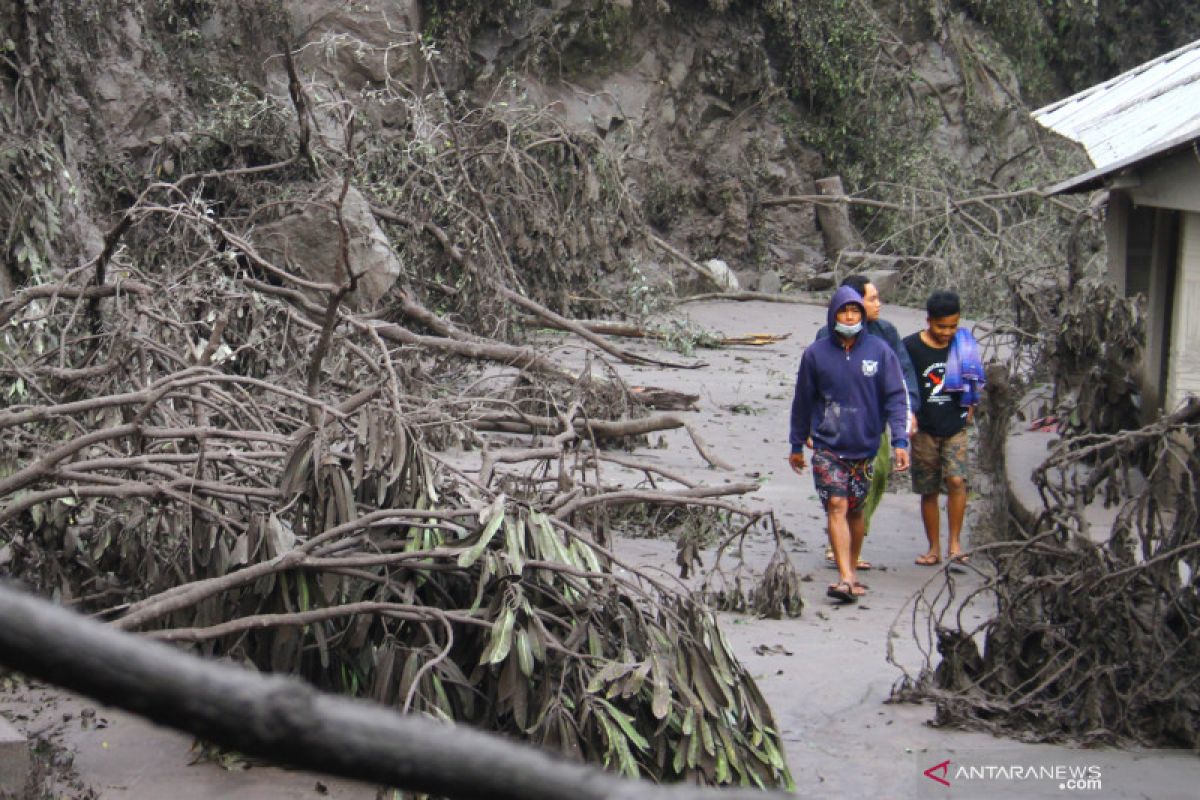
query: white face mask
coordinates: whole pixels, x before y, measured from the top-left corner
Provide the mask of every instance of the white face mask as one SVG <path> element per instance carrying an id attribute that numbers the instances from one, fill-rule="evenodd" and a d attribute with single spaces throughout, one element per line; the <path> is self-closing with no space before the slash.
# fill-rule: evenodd
<path id="1" fill-rule="evenodd" d="M 856 336 L 863 328 L 863 324 L 861 321 L 853 325 L 849 325 L 839 322 L 835 322 L 835 331 L 840 335 L 844 337 L 849 337 Z"/>

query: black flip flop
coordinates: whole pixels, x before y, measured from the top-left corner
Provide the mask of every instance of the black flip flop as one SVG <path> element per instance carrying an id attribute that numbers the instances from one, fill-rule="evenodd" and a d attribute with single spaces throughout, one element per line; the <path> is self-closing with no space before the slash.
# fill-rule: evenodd
<path id="1" fill-rule="evenodd" d="M 845 603 L 853 603 L 857 601 L 858 597 L 854 594 L 852 585 L 848 582 L 844 581 L 840 582 L 832 586 L 827 589 L 827 596 L 837 599 Z"/>

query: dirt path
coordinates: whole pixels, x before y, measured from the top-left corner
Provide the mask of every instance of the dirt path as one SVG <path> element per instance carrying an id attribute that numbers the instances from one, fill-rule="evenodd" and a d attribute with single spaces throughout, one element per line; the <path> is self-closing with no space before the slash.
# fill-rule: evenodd
<path id="1" fill-rule="evenodd" d="M 825 319 L 822 307 L 754 302 L 693 304 L 683 307 L 697 324 L 728 334 L 792 333 L 778 345 L 699 351 L 708 368 L 692 371 L 621 367 L 629 382 L 688 391 L 701 396 L 698 411 L 686 412 L 715 452 L 735 467 L 728 474 L 707 468 L 682 430 L 664 434 L 665 449 L 653 447 L 635 455 L 706 482 L 759 479 L 763 486 L 747 503 L 774 508 L 782 525 L 796 537 L 787 544 L 796 569 L 813 580 L 804 584 L 806 607 L 801 619 L 772 621 L 725 614 L 725 635 L 774 708 L 800 797 L 923 797 L 1006 798 L 1060 797 L 1073 794 L 1122 798 L 1194 798 L 1200 764 L 1191 754 L 1171 751 L 1074 750 L 1061 747 L 1026 745 L 981 734 L 932 729 L 932 708 L 883 704 L 900 673 L 885 658 L 890 637 L 901 663 L 915 670 L 922 660 L 905 623 L 892 638 L 892 626 L 911 594 L 934 573 L 911 563 L 924 544 L 914 496 L 890 493 L 881 503 L 864 553 L 879 568 L 869 574 L 870 595 L 856 606 L 840 607 L 823 596 L 832 572 L 824 567 L 822 518 L 809 475 L 799 479 L 787 468 L 787 429 L 794 374 L 801 352 Z M 27 693 L 24 703 L 7 694 L 0 707 L 23 715 L 16 724 L 27 732 L 54 726 L 72 752 L 83 781 L 102 798 L 129 800 L 221 798 L 375 798 L 374 787 L 264 767 L 230 773 L 211 763 L 189 766 L 191 739 L 117 712 L 98 709 L 105 726 L 83 725 L 79 711 L 94 704 L 57 693 Z M 922 771 L 948 760 L 950 771 L 966 765 L 982 770 L 1013 767 L 1100 768 L 1101 788 L 1073 791 L 1050 779 L 1027 781 L 951 777 L 949 789 L 922 775 Z M 627 538 L 619 543 L 619 552 L 637 565 L 677 575 L 673 541 Z M 905 334 L 920 327 L 923 312 L 888 307 L 884 313 Z M 774 547 L 761 533 L 746 548 L 749 566 L 762 568 Z M 1035 438 L 1025 437 L 1029 448 L 1045 447 Z M 969 586 L 970 574 L 957 577 Z"/>
<path id="2" fill-rule="evenodd" d="M 646 368 L 624 368 L 626 379 L 699 394 L 698 427 L 712 449 L 736 469 L 727 475 L 706 468 L 682 434 L 672 433 L 666 450 L 649 450 L 636 454 L 708 482 L 753 477 L 764 482 L 750 503 L 773 506 L 781 523 L 796 537 L 789 552 L 798 571 L 813 578 L 805 587 L 805 611 L 799 620 L 773 621 L 726 615 L 725 635 L 774 708 L 800 795 L 814 797 L 945 797 L 1050 797 L 1073 793 L 1054 780 L 952 780 L 950 790 L 922 775 L 923 770 L 949 759 L 954 766 L 1099 766 L 1103 788 L 1079 793 L 1107 797 L 1194 798 L 1200 762 L 1188 752 L 1087 750 L 1024 744 L 983 734 L 931 729 L 932 707 L 883 704 L 901 673 L 886 661 L 889 636 L 900 660 L 914 674 L 922 664 L 907 609 L 892 636 L 893 624 L 913 593 L 937 572 L 912 563 L 926 547 L 915 496 L 906 492 L 886 495 L 877 511 L 863 554 L 878 568 L 864 576 L 872 591 L 856 606 L 841 606 L 823 596 L 834 572 L 824 566 L 823 516 L 809 475 L 796 477 L 786 465 L 788 425 L 795 371 L 803 350 L 825 319 L 825 309 L 818 306 L 729 302 L 684 305 L 694 322 L 732 337 L 755 333 L 792 333 L 787 341 L 766 348 L 740 347 L 698 353 L 710 366 L 704 370 L 667 372 Z M 671 566 L 675 551 L 671 542 L 632 539 L 620 549 L 639 566 Z M 905 336 L 923 326 L 924 311 L 886 306 L 883 313 Z M 1046 443 L 1035 437 L 1019 437 L 1024 463 L 1037 463 Z M 774 546 L 761 534 L 748 550 L 748 560 L 762 568 Z M 972 574 L 955 575 L 961 590 L 975 584 Z M 970 521 L 963 540 L 971 547 Z"/>

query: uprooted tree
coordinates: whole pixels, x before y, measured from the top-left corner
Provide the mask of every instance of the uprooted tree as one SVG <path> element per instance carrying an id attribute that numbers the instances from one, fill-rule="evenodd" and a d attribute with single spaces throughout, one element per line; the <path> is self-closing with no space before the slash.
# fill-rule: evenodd
<path id="1" fill-rule="evenodd" d="M 0 371 L 7 381 L 0 425 L 6 444 L 0 470 L 0 527 L 5 567 L 64 603 L 96 613 L 117 627 L 269 671 L 299 674 L 318 687 L 373 698 L 385 705 L 514 735 L 636 777 L 769 786 L 791 784 L 771 711 L 702 603 L 624 565 L 607 548 L 606 515 L 629 504 L 715 509 L 750 526 L 773 521 L 730 500 L 756 484 L 700 485 L 678 481 L 610 450 L 629 438 L 687 425 L 679 416 L 651 413 L 610 369 L 610 360 L 644 360 L 552 312 L 567 310 L 621 264 L 615 246 L 641 229 L 619 175 L 597 139 L 569 132 L 535 108 L 464 107 L 442 93 L 417 98 L 396 85 L 374 99 L 412 115 L 425 135 L 404 143 L 385 139 L 356 106 L 327 88 L 303 83 L 287 55 L 291 98 L 226 97 L 203 148 L 164 144 L 156 173 L 115 211 L 100 254 L 59 278 L 48 269 L 0 303 Z M 587 342 L 553 358 L 522 340 L 529 315 L 572 331 Z M 646 488 L 613 488 L 603 476 L 617 462 L 648 477 Z M 382 226 L 402 245 L 394 256 L 379 240 Z M 700 455 L 718 462 L 692 434 Z"/>
<path id="2" fill-rule="evenodd" d="M 288 65 L 284 92 L 216 81 L 195 125 L 155 138 L 130 161 L 96 159 L 98 217 L 109 220 L 98 255 L 74 260 L 58 248 L 61 200 L 77 190 L 54 145 L 56 116 L 66 113 L 49 44 L 85 24 L 44 3 L 19 13 L 25 34 L 7 53 L 1 121 L 0 204 L 10 228 L 0 269 L 0 436 L 0 563 L 43 591 L 125 629 L 411 711 L 472 723 L 654 779 L 788 785 L 778 732 L 752 680 L 731 655 L 708 608 L 620 562 L 606 545 L 622 508 L 671 524 L 710 510 L 723 527 L 719 555 L 757 526 L 779 535 L 773 519 L 736 503 L 754 484 L 699 485 L 615 451 L 640 436 L 686 425 L 683 415 L 654 414 L 610 365 L 647 360 L 570 318 L 620 311 L 634 252 L 651 237 L 608 145 L 527 103 L 478 103 L 438 85 L 438 53 L 409 34 L 382 45 L 332 36 L 267 59 Z M 1059 709 L 1120 709 L 1101 720 L 1116 734 L 1170 697 L 1193 702 L 1178 666 L 1194 665 L 1195 606 L 1165 576 L 1194 553 L 1178 510 L 1147 491 L 1124 518 L 1141 539 L 1141 559 L 1086 546 L 1063 511 L 1025 522 L 987 596 L 1001 598 L 982 672 L 966 647 L 948 648 L 935 690 L 944 713 L 1017 731 Z M 1062 265 L 1062 216 L 1079 209 L 998 179 L 960 186 L 933 155 L 910 163 L 912 182 L 852 187 L 852 197 L 753 196 L 754 213 L 786 204 L 851 203 L 872 252 L 897 263 L 905 299 L 919 301 L 931 287 L 956 285 L 976 313 L 1018 299 L 992 338 L 1040 337 L 1042 349 L 1013 348 L 1023 367 L 1042 362 Z M 702 586 L 719 605 L 774 616 L 800 612 L 798 581 L 782 547 L 762 578 L 721 566 Z M 1081 596 L 1061 587 L 1083 587 L 1151 632 L 1130 669 L 1069 626 Z M 1131 460 L 1147 471 L 1174 458 L 1155 435 L 1115 433 L 1112 419 L 1087 430 L 1090 475 L 1128 480 Z M 352 90 L 306 78 L 338 60 L 342 47 L 379 62 L 419 51 L 428 94 L 390 76 Z M 1062 392 L 1083 409 L 1127 410 L 1081 390 L 1121 386 L 1109 369 L 1099 381 L 1080 373 Z M 158 23 L 180 38 L 197 33 L 196 4 L 157 3 Z M 815 47 L 829 40 L 796 2 L 768 5 Z M 238 4 L 246 33 L 272 31 L 278 3 Z M 582 28 L 609 42 L 601 12 L 616 4 L 590 4 Z M 453 3 L 443 22 L 477 22 L 484 5 Z M 577 337 L 539 349 L 530 333 L 542 325 Z M 1176 680 L 1180 690 L 1128 689 L 1128 677 Z M 637 488 L 615 488 L 609 477 L 621 469 L 645 477 Z M 1153 585 L 1126 606 L 1120 587 Z M 1177 419 L 1173 435 L 1194 435 L 1193 422 Z M 692 432 L 699 458 L 721 465 Z M 1063 329 L 1074 336 L 1092 329 L 1079 318 Z M 879 58 L 876 42 L 858 38 L 867 58 Z M 682 542 L 680 565 L 692 564 L 693 543 Z"/>

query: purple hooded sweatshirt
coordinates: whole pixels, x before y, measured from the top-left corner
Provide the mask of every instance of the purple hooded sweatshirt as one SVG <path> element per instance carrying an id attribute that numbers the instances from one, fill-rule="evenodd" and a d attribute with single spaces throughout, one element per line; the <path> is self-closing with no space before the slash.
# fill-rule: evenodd
<path id="1" fill-rule="evenodd" d="M 830 451 L 842 458 L 852 460 L 871 458 L 876 454 L 886 423 L 890 422 L 892 447 L 907 449 L 908 396 L 897 357 L 885 341 L 864 331 L 857 335 L 849 350 L 845 348 L 843 339 L 836 334 L 816 341 L 805 350 L 798 371 L 791 414 L 790 444 L 792 453 L 801 452 L 810 435 L 815 449 Z M 851 303 L 864 307 L 862 298 L 852 287 L 842 286 L 835 293 L 828 309 L 828 328 L 835 329 L 837 311 Z"/>

